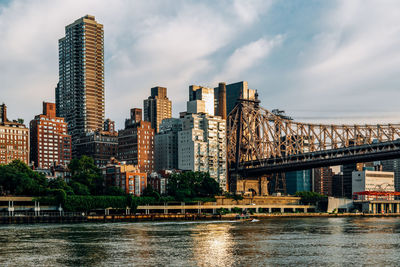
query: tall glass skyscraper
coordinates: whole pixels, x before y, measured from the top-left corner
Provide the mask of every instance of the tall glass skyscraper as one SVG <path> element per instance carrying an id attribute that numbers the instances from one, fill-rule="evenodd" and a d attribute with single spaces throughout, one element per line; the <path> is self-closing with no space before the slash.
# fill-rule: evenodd
<path id="1" fill-rule="evenodd" d="M 56 88 L 56 108 L 58 117 L 63 117 L 68 124 L 68 131 L 72 138 L 72 146 L 73 150 L 80 135 L 102 129 L 105 116 L 104 69 L 103 25 L 96 22 L 94 16 L 87 15 L 65 27 L 65 36 L 59 40 L 59 82 Z"/>
<path id="2" fill-rule="evenodd" d="M 296 193 L 296 192 L 307 191 L 311 191 L 311 170 L 303 170 L 299 171 L 286 172 L 286 177 L 287 193 L 292 195 Z"/>

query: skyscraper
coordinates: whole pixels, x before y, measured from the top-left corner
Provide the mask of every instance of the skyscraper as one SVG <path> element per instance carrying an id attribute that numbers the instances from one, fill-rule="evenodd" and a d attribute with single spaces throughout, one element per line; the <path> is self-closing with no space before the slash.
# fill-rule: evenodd
<path id="1" fill-rule="evenodd" d="M 214 89 L 210 88 L 203 87 L 201 86 L 191 85 L 189 88 L 189 100 L 187 103 L 187 113 L 206 113 L 210 115 L 214 116 L 215 103 L 214 98 Z"/>
<path id="2" fill-rule="evenodd" d="M 160 130 L 159 127 L 163 119 L 171 118 L 172 114 L 171 102 L 167 96 L 167 88 L 163 87 L 155 87 L 151 89 L 151 96 L 148 97 L 148 99 L 144 100 L 144 120 L 151 122 L 151 127 L 155 130 L 156 134 Z"/>
<path id="3" fill-rule="evenodd" d="M 246 81 L 242 81 L 236 83 L 225 85 L 225 83 L 220 83 L 218 87 L 214 88 L 215 96 L 214 94 L 215 102 L 215 111 L 221 114 L 216 114 L 221 116 L 225 112 L 227 117 L 232 110 L 233 110 L 237 103 L 237 99 L 242 99 L 255 100 L 256 90 L 250 89 L 248 88 L 248 84 Z"/>
<path id="4" fill-rule="evenodd" d="M 103 128 L 105 113 L 104 107 L 105 103 L 104 94 L 104 59 L 103 36 L 103 25 L 96 22 L 94 16 L 87 15 L 65 27 L 65 36 L 59 40 L 59 82 L 56 88 L 56 108 L 58 117 L 63 117 L 68 124 L 68 131 L 72 136 L 73 151 L 79 135 L 86 133 L 95 131 Z"/>

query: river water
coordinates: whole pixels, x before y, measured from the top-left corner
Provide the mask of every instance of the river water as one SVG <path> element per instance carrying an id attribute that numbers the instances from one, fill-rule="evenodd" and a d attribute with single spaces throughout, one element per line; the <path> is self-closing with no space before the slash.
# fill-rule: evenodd
<path id="1" fill-rule="evenodd" d="M 372 266 L 400 266 L 400 218 L 271 218 L 255 222 L 228 222 L 224 221 L 206 222 L 155 222 L 133 223 L 94 223 L 70 224 L 0 225 L 0 266 L 179 266 L 331 266 L 367 265 Z"/>

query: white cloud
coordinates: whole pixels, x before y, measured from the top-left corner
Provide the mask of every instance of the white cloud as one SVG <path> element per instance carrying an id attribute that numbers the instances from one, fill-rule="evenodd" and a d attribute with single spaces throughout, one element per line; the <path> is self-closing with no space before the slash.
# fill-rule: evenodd
<path id="1" fill-rule="evenodd" d="M 235 0 L 233 4 L 233 11 L 242 22 L 250 24 L 258 20 L 259 16 L 261 15 L 272 5 L 273 1 L 269 0 Z"/>
<path id="2" fill-rule="evenodd" d="M 246 71 L 252 67 L 257 65 L 260 61 L 264 59 L 268 56 L 272 49 L 282 44 L 283 37 L 279 35 L 269 40 L 266 38 L 261 38 L 256 41 L 247 44 L 241 47 L 236 49 L 226 62 L 223 71 L 218 76 L 215 80 L 234 80 L 238 77 L 242 77 Z"/>
<path id="3" fill-rule="evenodd" d="M 249 22 L 254 20 L 267 10 L 262 2 L 248 2 L 234 5 L 242 11 L 233 14 L 229 11 L 221 11 L 220 6 L 205 2 L 171 1 L 137 1 L 119 0 L 111 1 L 83 0 L 45 0 L 41 1 L 13 0 L 8 4 L 0 7 L 0 63 L 1 97 L 0 102 L 4 102 L 9 106 L 9 118 L 23 117 L 27 122 L 40 112 L 41 101 L 54 101 L 54 89 L 58 80 L 58 39 L 64 35 L 65 26 L 86 14 L 96 15 L 96 20 L 104 25 L 105 35 L 105 65 L 106 115 L 115 121 L 120 128 L 131 107 L 141 107 L 144 99 L 150 94 L 150 87 L 157 85 L 168 87 L 168 94 L 174 105 L 174 115 L 184 108 L 189 84 L 200 81 L 207 82 L 216 65 L 213 55 L 231 43 L 247 26 Z M 231 9 L 231 3 L 225 3 L 227 10 Z"/>
<path id="4" fill-rule="evenodd" d="M 301 58 L 303 63 L 296 72 L 295 87 L 289 93 L 298 102 L 294 105 L 312 106 L 315 111 L 329 107 L 338 110 L 346 110 L 351 107 L 359 111 L 372 112 L 382 110 L 395 110 L 400 111 L 397 100 L 400 96 L 400 92 L 396 89 L 400 83 L 400 72 L 398 66 L 400 66 L 400 7 L 397 1 L 385 1 L 378 3 L 374 1 L 338 1 L 336 8 L 329 11 L 318 24 L 320 30 L 310 42 L 308 48 L 302 53 Z M 376 103 L 384 99 L 384 103 Z M 358 122 L 364 123 L 363 119 Z"/>

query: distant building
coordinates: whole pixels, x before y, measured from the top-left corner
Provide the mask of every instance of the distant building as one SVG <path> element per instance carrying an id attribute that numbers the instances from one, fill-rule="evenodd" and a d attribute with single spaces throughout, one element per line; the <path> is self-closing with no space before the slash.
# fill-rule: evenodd
<path id="1" fill-rule="evenodd" d="M 214 89 L 210 88 L 203 87 L 201 86 L 191 85 L 189 88 L 189 100 L 187 103 L 187 113 L 206 113 L 212 116 L 214 115 L 215 104 L 214 101 Z"/>
<path id="2" fill-rule="evenodd" d="M 383 171 L 394 172 L 394 181 L 395 189 L 398 193 L 400 190 L 400 159 L 395 159 L 391 160 L 387 160 L 381 161 Z"/>
<path id="3" fill-rule="evenodd" d="M 167 88 L 163 87 L 155 87 L 151 89 L 151 96 L 148 97 L 148 99 L 144 100 L 144 121 L 148 121 L 151 122 L 151 126 L 157 134 L 159 131 L 159 126 L 163 119 L 170 118 L 172 117 L 172 105 L 170 101 L 167 96 Z"/>
<path id="4" fill-rule="evenodd" d="M 154 170 L 154 130 L 151 126 L 152 123 L 142 120 L 142 109 L 135 108 L 131 110 L 131 117 L 125 121 L 125 129 L 119 131 L 118 144 L 118 159 L 124 161 L 128 164 L 137 165 L 140 171 L 146 173 L 152 173 Z"/>
<path id="5" fill-rule="evenodd" d="M 214 95 L 215 103 L 215 109 L 216 111 L 221 109 L 221 113 L 224 108 L 225 108 L 227 116 L 233 110 L 237 103 L 237 99 L 242 99 L 255 100 L 256 96 L 256 90 L 250 89 L 248 87 L 248 82 L 244 81 L 239 82 L 223 86 L 221 85 L 225 83 L 220 83 L 219 87 L 215 88 L 215 97 Z M 226 107 L 223 106 L 223 96 L 219 96 L 221 94 L 226 96 L 225 103 Z M 222 107 L 220 109 L 220 103 L 222 103 Z M 221 114 L 216 114 L 219 115 Z"/>
<path id="6" fill-rule="evenodd" d="M 362 171 L 353 171 L 352 176 L 352 195 L 359 192 L 369 191 L 370 192 L 395 192 L 394 183 L 394 173 L 392 172 L 373 171 L 369 170 L 364 170 Z M 377 198 L 372 195 L 359 195 L 357 199 L 368 200 L 374 200 Z M 388 200 L 394 200 L 393 195 L 389 196 L 383 196 Z M 381 195 L 380 199 L 382 199 Z"/>
<path id="7" fill-rule="evenodd" d="M 29 161 L 29 129 L 24 125 L 22 121 L 19 122 L 15 121 L 9 121 L 7 118 L 7 108 L 5 104 L 1 104 L 0 107 L 0 164 L 7 164 L 11 162 L 16 159 L 20 160 L 28 165 Z"/>
<path id="8" fill-rule="evenodd" d="M 137 196 L 141 196 L 144 190 L 147 186 L 147 173 L 141 172 L 137 166 L 131 165 L 116 161 L 115 159 L 111 159 L 111 161 L 107 165 L 102 168 L 103 175 L 105 179 L 106 186 L 115 186 L 121 188 L 125 193 L 130 194 Z"/>
<path id="9" fill-rule="evenodd" d="M 106 119 L 104 122 L 103 130 L 107 132 L 116 132 L 115 127 L 115 122 L 109 119 Z"/>
<path id="10" fill-rule="evenodd" d="M 374 167 L 372 162 L 368 162 L 364 163 L 359 163 L 347 164 L 342 166 L 343 180 L 343 196 L 348 198 L 352 198 L 352 175 L 353 171 L 361 171 L 366 167 L 372 168 L 373 169 Z"/>
<path id="11" fill-rule="evenodd" d="M 333 175 L 332 178 L 332 195 L 336 197 L 343 197 L 344 195 L 343 175 L 343 174 L 344 173 L 340 172 L 338 173 Z"/>
<path id="12" fill-rule="evenodd" d="M 155 143 L 155 171 L 178 169 L 179 168 L 178 163 L 178 134 L 182 129 L 182 122 L 180 119 L 172 118 L 167 118 L 169 119 L 164 119 L 160 125 L 159 133 L 155 135 L 154 139 Z"/>
<path id="13" fill-rule="evenodd" d="M 109 162 L 110 158 L 117 156 L 118 148 L 118 132 L 113 132 L 98 130 L 99 131 L 89 132 L 80 136 L 76 145 L 76 153 L 77 157 L 84 155 L 92 157 L 96 166 L 100 167 L 104 166 Z"/>
<path id="14" fill-rule="evenodd" d="M 56 90 L 56 95 L 57 117 L 63 117 L 68 124 L 68 132 L 72 135 L 73 153 L 75 156 L 75 144 L 77 144 L 79 137 L 89 132 L 98 131 L 102 129 L 105 116 L 104 74 L 104 58 L 103 25 L 96 22 L 94 16 L 86 15 L 65 27 L 65 37 L 59 39 L 59 80 Z"/>
<path id="15" fill-rule="evenodd" d="M 323 195 L 330 196 L 332 196 L 332 178 L 334 174 L 333 173 L 332 169 L 329 167 L 319 167 L 321 168 L 316 168 L 312 170 L 313 174 L 313 191 Z"/>
<path id="16" fill-rule="evenodd" d="M 182 119 L 182 131 L 179 132 L 178 139 L 178 162 L 179 169 L 184 170 L 207 172 L 220 184 L 221 189 L 226 190 L 226 175 L 227 171 L 226 166 L 226 120 L 221 119 L 219 116 L 213 116 L 203 113 L 199 114 L 188 114 Z"/>
<path id="17" fill-rule="evenodd" d="M 72 155 L 71 148 L 71 136 L 67 134 L 67 124 L 64 120 L 64 118 L 56 117 L 56 105 L 52 103 L 43 102 L 43 112 L 41 115 L 37 115 L 30 123 L 30 161 L 33 162 L 36 168 L 45 169 L 49 169 L 54 166 L 59 165 L 67 166 L 71 160 Z"/>
<path id="18" fill-rule="evenodd" d="M 168 178 L 165 176 L 169 176 L 165 172 L 161 173 L 163 174 L 154 172 L 148 176 L 148 185 L 149 185 L 157 192 L 161 195 L 163 195 L 167 194 L 167 182 Z"/>
<path id="19" fill-rule="evenodd" d="M 307 191 L 311 191 L 312 186 L 311 183 L 311 170 L 303 170 L 299 171 L 296 171 L 288 172 L 285 174 L 287 190 L 287 193 L 292 195 L 296 193 L 296 192 Z"/>
<path id="20" fill-rule="evenodd" d="M 217 88 L 214 88 L 214 103 L 215 115 L 219 116 L 223 119 L 227 119 L 227 114 L 228 116 L 227 109 L 227 105 L 226 100 L 227 102 L 226 91 L 226 83 L 221 82 Z"/>

